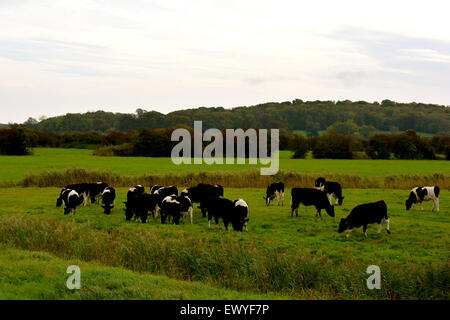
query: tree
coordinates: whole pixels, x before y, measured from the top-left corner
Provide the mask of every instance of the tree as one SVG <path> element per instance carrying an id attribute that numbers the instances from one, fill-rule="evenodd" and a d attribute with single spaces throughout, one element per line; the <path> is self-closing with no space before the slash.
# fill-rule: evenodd
<path id="1" fill-rule="evenodd" d="M 298 159 L 296 158 L 301 158 L 301 159 L 305 158 L 306 153 L 309 151 L 309 147 L 307 139 L 302 136 L 303 135 L 294 134 L 293 143 L 293 149 L 294 153 L 293 158 Z"/>

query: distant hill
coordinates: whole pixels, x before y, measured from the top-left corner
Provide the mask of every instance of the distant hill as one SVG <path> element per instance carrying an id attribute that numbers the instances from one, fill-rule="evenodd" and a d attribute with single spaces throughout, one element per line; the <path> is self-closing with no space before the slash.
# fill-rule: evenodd
<path id="1" fill-rule="evenodd" d="M 180 125 L 192 127 L 194 120 L 203 120 L 203 128 L 246 128 L 250 127 L 265 128 L 280 128 L 288 131 L 301 130 L 311 135 L 318 135 L 320 131 L 332 126 L 355 129 L 368 132 L 372 130 L 388 132 L 403 131 L 410 129 L 424 133 L 450 135 L 450 108 L 440 105 L 417 103 L 398 103 L 388 100 L 383 100 L 381 104 L 377 102 L 371 103 L 363 101 L 305 101 L 297 100 L 278 103 L 272 102 L 253 106 L 228 109 L 220 107 L 204 107 L 176 111 L 165 115 L 155 111 L 136 110 L 136 114 L 118 113 L 100 111 L 77 114 L 68 114 L 39 121 L 31 118 L 24 123 L 27 127 L 44 131 L 69 132 L 75 131 L 84 132 L 93 130 L 103 132 L 110 130 L 128 131 L 143 127 L 148 128 L 167 128 Z"/>

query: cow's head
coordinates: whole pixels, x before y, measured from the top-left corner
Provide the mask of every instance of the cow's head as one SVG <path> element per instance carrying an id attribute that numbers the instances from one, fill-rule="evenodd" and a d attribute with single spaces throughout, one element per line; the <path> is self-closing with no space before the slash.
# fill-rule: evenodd
<path id="1" fill-rule="evenodd" d="M 62 198 L 58 197 L 60 198 L 57 198 L 56 205 L 56 207 L 61 207 L 62 203 Z"/>
<path id="2" fill-rule="evenodd" d="M 108 215 L 111 213 L 112 208 L 114 208 L 114 205 L 112 204 L 105 204 L 103 205 L 102 206 L 103 210 L 104 208 L 104 213 Z"/>
<path id="3" fill-rule="evenodd" d="M 343 218 L 340 221 L 339 227 L 338 229 L 338 233 L 342 233 L 343 232 L 349 228 L 349 225 L 347 219 Z"/>
<path id="4" fill-rule="evenodd" d="M 344 197 L 340 197 L 338 200 L 338 204 L 341 205 L 342 205 Z"/>
<path id="5" fill-rule="evenodd" d="M 315 187 L 318 188 L 322 188 L 325 183 L 326 180 L 324 179 L 326 178 L 320 177 L 317 179 L 316 179 L 315 183 Z"/>
<path id="6" fill-rule="evenodd" d="M 405 202 L 405 206 L 407 211 L 408 210 L 410 209 L 412 205 L 416 203 L 416 197 L 413 192 L 411 192 L 409 197 Z"/>
<path id="7" fill-rule="evenodd" d="M 123 202 L 125 205 L 125 213 L 126 221 L 130 221 L 133 216 L 133 210 L 128 206 L 128 202 Z"/>
<path id="8" fill-rule="evenodd" d="M 334 217 L 335 217 L 334 206 L 330 206 L 326 208 L 326 211 L 329 216 Z"/>
<path id="9" fill-rule="evenodd" d="M 67 206 L 65 206 L 64 209 L 64 215 L 68 215 L 67 214 L 71 213 L 71 208 Z"/>

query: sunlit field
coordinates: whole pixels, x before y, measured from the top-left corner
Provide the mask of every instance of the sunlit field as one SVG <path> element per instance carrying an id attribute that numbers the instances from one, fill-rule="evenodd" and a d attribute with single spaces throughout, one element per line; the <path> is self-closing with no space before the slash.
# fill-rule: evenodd
<path id="1" fill-rule="evenodd" d="M 49 170 L 59 170 L 76 167 L 91 169 L 106 170 L 126 175 L 136 175 L 162 173 L 180 173 L 205 171 L 209 172 L 218 171 L 248 171 L 251 167 L 259 169 L 260 165 L 177 165 L 173 164 L 170 158 L 122 157 L 101 157 L 92 155 L 92 150 L 84 149 L 61 149 L 35 148 L 33 156 L 0 156 L 0 181 L 17 181 L 24 178 L 27 173 L 37 173 Z M 292 152 L 288 151 L 280 151 L 280 170 L 293 170 L 298 172 L 319 174 L 326 173 L 358 174 L 362 177 L 375 177 L 396 174 L 432 174 L 436 173 L 450 174 L 450 166 L 448 161 L 422 160 L 342 160 L 320 159 L 290 159 Z"/>

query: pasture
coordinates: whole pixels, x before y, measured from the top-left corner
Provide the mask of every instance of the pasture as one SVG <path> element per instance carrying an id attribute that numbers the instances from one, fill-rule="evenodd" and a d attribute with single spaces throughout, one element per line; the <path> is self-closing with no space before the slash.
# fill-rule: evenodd
<path id="1" fill-rule="evenodd" d="M 0 195 L 0 253 L 0 277 L 18 278 L 17 282 L 0 281 L 0 292 L 7 292 L 6 297 L 12 297 L 15 286 L 20 287 L 24 297 L 52 298 L 101 298 L 124 299 L 144 298 L 159 299 L 223 298 L 342 299 L 449 299 L 449 250 L 450 246 L 449 191 L 443 189 L 440 198 L 440 212 L 430 212 L 431 203 L 426 201 L 424 211 L 405 211 L 404 204 L 409 190 L 359 189 L 344 189 L 344 205 L 336 208 L 336 218 L 331 218 L 323 211 L 322 218 L 315 218 L 313 207 L 300 207 L 298 218 L 289 218 L 290 188 L 286 190 L 285 205 L 266 207 L 262 198 L 265 190 L 260 188 L 225 188 L 225 197 L 232 199 L 240 197 L 246 200 L 250 208 L 249 233 L 226 232 L 220 220 L 220 229 L 207 227 L 207 219 L 201 217 L 200 211 L 195 204 L 193 225 L 162 225 L 152 219 L 146 224 L 125 221 L 123 206 L 127 188 L 117 188 L 116 207 L 110 216 L 106 216 L 98 205 L 79 207 L 75 216 L 64 216 L 61 208 L 54 207 L 59 188 L 2 188 Z M 347 216 L 351 209 L 358 204 L 384 199 L 388 206 L 392 234 L 388 235 L 384 227 L 381 234 L 376 233 L 377 225 L 369 225 L 367 239 L 363 240 L 362 229 L 356 229 L 348 239 L 336 232 L 340 218 Z M 79 260 L 87 291 L 72 293 L 65 289 L 65 267 Z M 382 274 L 382 290 L 368 290 L 365 283 L 367 278 L 366 267 L 374 264 L 380 266 Z M 6 261 L 12 256 L 17 258 L 12 260 L 18 267 L 14 272 Z M 50 268 L 44 273 L 36 266 L 39 260 Z M 24 290 L 28 286 L 33 286 L 33 290 Z M 27 285 L 24 280 L 29 278 L 31 282 Z"/>
<path id="2" fill-rule="evenodd" d="M 180 174 L 194 172 L 214 172 L 218 171 L 229 172 L 245 172 L 252 168 L 257 168 L 261 166 L 248 164 L 242 165 L 174 165 L 170 158 L 120 157 L 101 157 L 92 155 L 92 150 L 82 149 L 34 148 L 34 156 L 0 156 L 0 182 L 14 181 L 16 182 L 24 178 L 28 174 L 32 173 L 36 174 L 42 172 L 52 170 L 61 170 L 69 168 L 78 167 L 89 169 L 101 169 L 124 175 L 138 176 L 145 174 Z M 450 167 L 448 161 L 424 160 L 342 160 L 320 159 L 290 159 L 292 152 L 288 151 L 280 151 L 280 169 L 313 174 L 333 173 L 338 174 L 354 174 L 364 177 L 381 179 L 389 175 L 414 174 L 450 174 Z"/>

